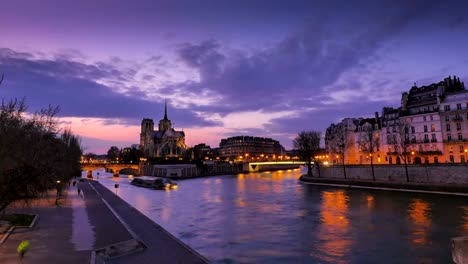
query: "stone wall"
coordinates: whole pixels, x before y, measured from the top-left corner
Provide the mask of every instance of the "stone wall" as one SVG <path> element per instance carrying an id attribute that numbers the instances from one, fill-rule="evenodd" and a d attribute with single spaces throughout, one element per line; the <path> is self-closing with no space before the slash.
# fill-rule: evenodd
<path id="1" fill-rule="evenodd" d="M 408 165 L 408 174 L 411 182 L 433 183 L 468 184 L 468 165 L 460 164 L 431 164 L 427 165 Z M 376 180 L 383 181 L 406 182 L 405 165 L 374 165 L 375 176 Z M 348 179 L 365 179 L 372 180 L 372 170 L 370 165 L 346 165 L 346 174 Z M 343 167 L 338 165 L 334 166 L 322 166 L 320 167 L 321 177 L 326 178 L 344 178 Z M 313 172 L 314 176 L 318 176 L 317 168 L 313 168 Z"/>

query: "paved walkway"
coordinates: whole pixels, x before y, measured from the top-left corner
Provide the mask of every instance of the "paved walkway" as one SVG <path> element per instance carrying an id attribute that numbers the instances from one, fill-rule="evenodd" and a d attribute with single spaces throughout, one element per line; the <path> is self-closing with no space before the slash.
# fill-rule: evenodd
<path id="1" fill-rule="evenodd" d="M 72 199 L 78 199 L 77 195 L 69 195 L 74 193 L 71 186 L 70 190 L 65 190 L 64 195 L 69 197 L 59 200 L 59 207 L 55 203 L 55 192 L 51 192 L 45 197 L 32 201 L 30 205 L 26 207 L 18 202 L 6 210 L 10 213 L 17 212 L 32 214 L 39 214 L 39 218 L 36 224 L 33 228 L 26 228 L 16 229 L 0 247 L 0 263 L 4 264 L 17 263 L 21 263 L 18 257 L 17 247 L 22 240 L 29 240 L 30 244 L 28 252 L 26 253 L 22 263 L 90 263 L 91 250 L 77 250 L 72 241 L 73 216 Z"/>
<path id="2" fill-rule="evenodd" d="M 39 214 L 39 220 L 34 228 L 16 229 L 0 247 L 0 264 L 21 263 L 15 250 L 22 240 L 30 240 L 29 250 L 26 254 L 23 263 L 65 263 L 69 264 L 80 263 L 93 263 L 92 252 L 110 245 L 135 238 L 144 243 L 147 248 L 143 251 L 108 261 L 105 263 L 208 263 L 206 259 L 174 237 L 158 225 L 97 182 L 86 180 L 68 188 L 64 193 L 65 198 L 61 200 L 58 207 L 55 203 L 55 193 L 51 192 L 48 197 L 34 200 L 28 207 L 16 205 L 8 209 L 8 213 L 17 212 Z M 77 192 L 80 187 L 81 195 Z"/>

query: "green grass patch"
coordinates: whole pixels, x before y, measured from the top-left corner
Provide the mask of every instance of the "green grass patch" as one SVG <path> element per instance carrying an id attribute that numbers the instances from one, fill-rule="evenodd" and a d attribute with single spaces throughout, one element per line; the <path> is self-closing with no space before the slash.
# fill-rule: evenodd
<path id="1" fill-rule="evenodd" d="M 11 225 L 20 226 L 29 226 L 32 222 L 35 216 L 36 215 L 24 214 L 7 214 L 1 217 L 0 218 L 2 220 L 4 220 L 10 222 Z"/>

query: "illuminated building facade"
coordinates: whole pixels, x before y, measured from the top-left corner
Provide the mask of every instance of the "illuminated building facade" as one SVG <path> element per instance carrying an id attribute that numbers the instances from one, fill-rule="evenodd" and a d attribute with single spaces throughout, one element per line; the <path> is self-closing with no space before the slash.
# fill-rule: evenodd
<path id="1" fill-rule="evenodd" d="M 415 164 L 434 163 L 466 163 L 468 159 L 468 93 L 460 79 L 454 76 L 452 80 L 450 76 L 441 82 L 419 87 L 415 85 L 409 91 L 402 94 L 400 108 L 383 107 L 381 118 L 375 117 L 376 123 L 369 119 L 360 118 L 352 119 L 347 118 L 340 123 L 330 125 L 326 132 L 325 143 L 331 157 L 335 157 L 329 149 L 338 127 L 346 125 L 346 134 L 347 144 L 345 164 L 364 164 L 368 163 L 360 153 L 357 143 L 360 131 L 364 121 L 375 128 L 375 133 L 379 133 L 379 150 L 377 154 L 376 164 L 403 164 L 395 150 L 396 146 L 394 142 L 395 134 L 400 134 L 405 137 L 408 143 L 409 163 Z M 338 160 L 329 160 L 336 164 Z M 352 130 L 355 126 L 354 137 Z M 402 133 L 403 126 L 407 126 Z"/>
<path id="2" fill-rule="evenodd" d="M 266 160 L 279 159 L 285 156 L 285 150 L 283 146 L 277 141 L 270 138 L 257 137 L 247 136 L 237 136 L 221 140 L 219 147 L 219 154 L 221 159 L 238 160 L 236 159 L 253 160 Z"/>

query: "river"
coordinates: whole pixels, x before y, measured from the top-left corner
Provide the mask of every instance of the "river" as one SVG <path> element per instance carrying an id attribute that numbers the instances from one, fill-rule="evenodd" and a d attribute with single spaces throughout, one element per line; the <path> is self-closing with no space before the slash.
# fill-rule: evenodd
<path id="1" fill-rule="evenodd" d="M 451 263 L 451 237 L 468 236 L 468 200 L 463 197 L 383 191 L 336 188 L 310 185 L 297 182 L 301 172 L 296 170 L 225 176 L 218 176 L 177 181 L 180 187 L 171 191 L 154 190 L 131 186 L 127 177 L 112 178 L 111 174 L 100 171 L 99 181 L 133 206 L 214 263 L 444 263 Z M 119 189 L 114 189 L 115 183 L 119 183 Z"/>

